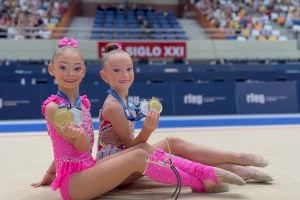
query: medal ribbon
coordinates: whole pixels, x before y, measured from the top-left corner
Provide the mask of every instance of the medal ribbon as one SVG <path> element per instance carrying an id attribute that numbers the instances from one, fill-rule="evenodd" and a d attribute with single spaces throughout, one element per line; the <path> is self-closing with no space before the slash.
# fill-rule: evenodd
<path id="1" fill-rule="evenodd" d="M 138 107 L 137 109 L 132 103 L 132 108 L 133 106 L 136 108 L 134 108 L 136 113 L 136 117 L 135 118 L 129 110 L 128 106 L 126 106 L 121 98 L 113 89 L 109 89 L 107 92 L 115 98 L 121 105 L 128 120 L 133 121 L 138 121 L 145 117 L 141 112 L 140 114 Z M 127 103 L 128 101 L 128 96 L 127 98 Z"/>
<path id="2" fill-rule="evenodd" d="M 57 95 L 62 98 L 68 102 L 68 104 L 64 104 L 64 103 L 59 106 L 60 108 L 67 107 L 69 109 L 71 109 L 71 101 L 69 99 L 62 91 L 58 90 Z M 80 94 L 75 101 L 74 103 L 74 107 L 78 109 L 79 110 L 81 110 L 81 101 Z"/>

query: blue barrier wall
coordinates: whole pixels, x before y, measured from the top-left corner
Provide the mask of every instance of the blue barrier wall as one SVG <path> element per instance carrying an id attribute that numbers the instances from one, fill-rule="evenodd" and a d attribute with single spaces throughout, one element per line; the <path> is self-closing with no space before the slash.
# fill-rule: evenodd
<path id="1" fill-rule="evenodd" d="M 90 84 L 82 84 L 80 90 L 80 94 L 83 95 L 87 95 L 90 101 L 91 105 L 91 113 L 92 117 L 98 117 L 99 113 L 99 109 L 100 110 L 107 95 L 108 86 L 105 84 L 100 84 L 96 85 Z"/>
<path id="2" fill-rule="evenodd" d="M 161 115 L 208 115 L 231 114 L 286 113 L 295 113 L 299 112 L 299 105 L 300 83 L 295 81 L 290 81 L 280 82 L 244 82 L 198 83 L 153 83 L 149 84 L 145 83 L 135 83 L 131 88 L 129 97 L 130 101 L 136 103 L 143 99 L 149 99 L 153 96 L 158 97 L 162 102 L 164 109 Z M 43 101 L 50 95 L 56 93 L 56 86 L 52 84 L 26 85 L 22 86 L 19 84 L 0 84 L 0 120 L 19 119 L 38 119 L 42 118 L 41 110 L 40 108 Z M 81 89 L 81 95 L 86 94 L 91 101 L 92 109 L 91 111 L 92 117 L 97 117 L 106 96 L 108 87 L 103 84 L 82 84 Z"/>
<path id="3" fill-rule="evenodd" d="M 18 84 L 0 84 L 0 92 L 1 90 L 0 99 L 0 120 L 13 119 L 40 119 L 42 116 L 40 109 L 42 101 L 41 99 L 42 91 L 41 86 L 22 86 Z"/>

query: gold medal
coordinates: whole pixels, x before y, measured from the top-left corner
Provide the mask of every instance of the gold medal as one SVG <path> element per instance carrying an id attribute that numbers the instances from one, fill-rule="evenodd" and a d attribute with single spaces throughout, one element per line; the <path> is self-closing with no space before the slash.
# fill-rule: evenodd
<path id="1" fill-rule="evenodd" d="M 54 119 L 54 124 L 58 127 L 62 127 L 73 122 L 74 121 L 74 117 L 72 112 L 71 112 L 66 108 L 60 108 L 55 112 Z"/>
<path id="2" fill-rule="evenodd" d="M 156 110 L 160 113 L 161 113 L 163 108 L 161 103 L 160 102 L 158 98 L 152 97 L 150 101 L 149 102 L 149 108 L 152 108 Z"/>

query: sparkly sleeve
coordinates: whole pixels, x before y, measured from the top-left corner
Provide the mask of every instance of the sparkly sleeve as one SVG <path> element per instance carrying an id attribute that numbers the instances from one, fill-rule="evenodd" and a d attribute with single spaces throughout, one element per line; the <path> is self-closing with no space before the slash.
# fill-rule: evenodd
<path id="1" fill-rule="evenodd" d="M 43 102 L 41 107 L 43 115 L 45 116 L 45 111 L 47 104 L 51 103 L 49 102 L 54 102 L 58 104 L 60 104 L 60 98 L 59 100 L 58 96 L 54 95 L 52 95 L 49 97 Z"/>
<path id="2" fill-rule="evenodd" d="M 84 105 L 87 110 L 90 110 L 91 106 L 90 102 L 87 96 L 85 95 L 83 96 L 81 96 L 81 100 L 83 105 Z"/>

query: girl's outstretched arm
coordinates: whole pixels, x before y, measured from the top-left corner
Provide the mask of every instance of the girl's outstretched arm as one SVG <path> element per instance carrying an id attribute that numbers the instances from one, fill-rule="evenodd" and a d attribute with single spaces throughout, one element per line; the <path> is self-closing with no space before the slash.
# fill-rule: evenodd
<path id="1" fill-rule="evenodd" d="M 90 144 L 87 137 L 86 136 L 82 127 L 78 127 L 74 125 L 70 124 L 63 127 L 57 127 L 54 123 L 54 117 L 55 113 L 58 109 L 58 105 L 54 103 L 49 103 L 46 107 L 45 116 L 46 120 L 54 127 L 58 133 L 60 135 L 68 142 L 73 145 L 77 149 L 82 152 L 88 151 L 90 147 Z"/>

